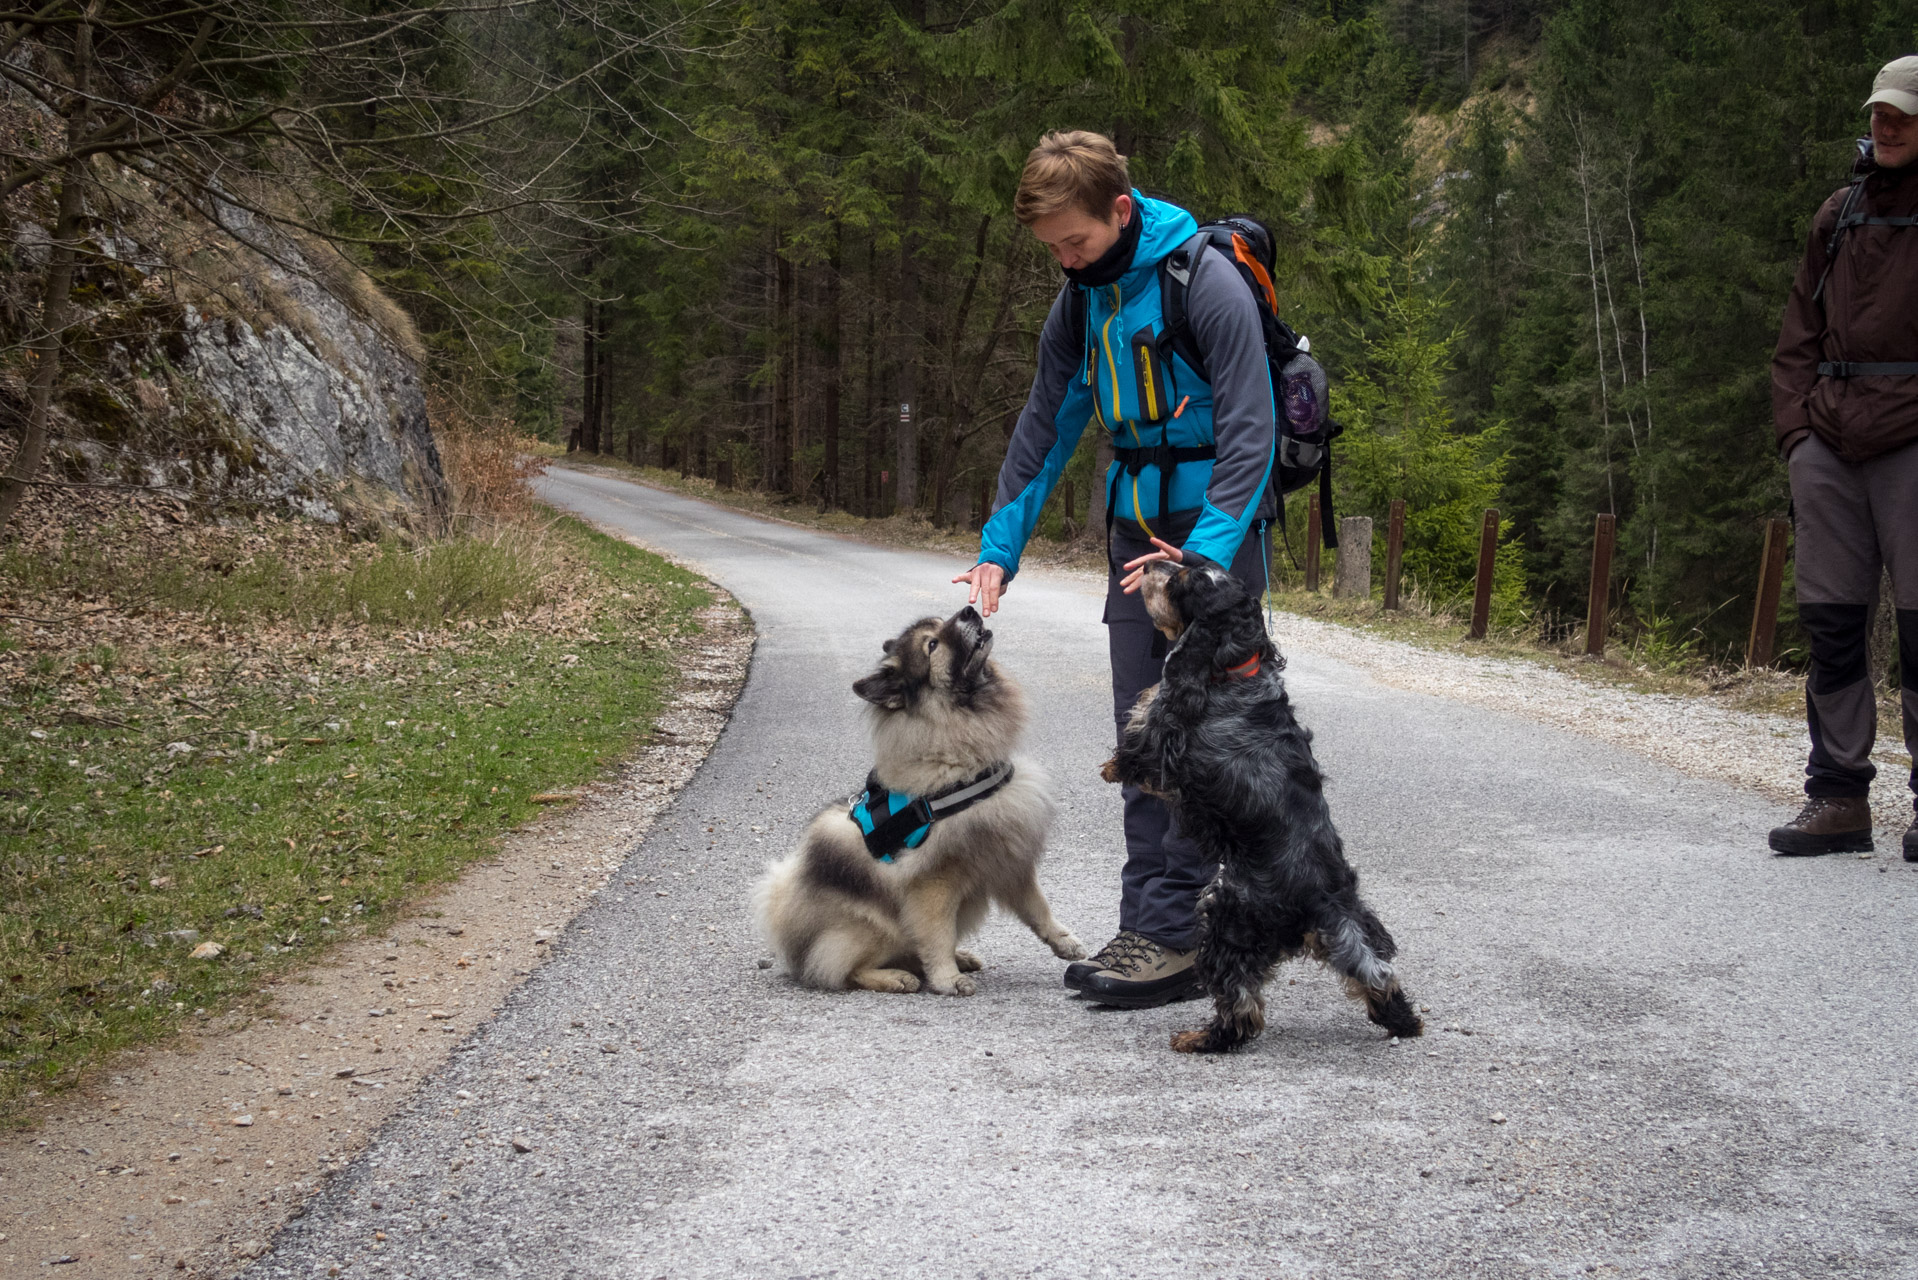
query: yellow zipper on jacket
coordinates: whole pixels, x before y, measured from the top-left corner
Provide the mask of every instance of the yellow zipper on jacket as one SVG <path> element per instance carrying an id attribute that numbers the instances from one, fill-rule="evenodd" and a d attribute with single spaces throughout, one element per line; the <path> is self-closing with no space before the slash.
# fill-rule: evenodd
<path id="1" fill-rule="evenodd" d="M 1123 302 L 1120 287 L 1115 283 L 1111 286 L 1114 298 L 1113 312 L 1101 330 L 1101 340 L 1112 385 L 1115 410 L 1122 404 L 1122 393 L 1116 367 L 1116 361 L 1110 342 L 1110 326 L 1119 318 Z M 1139 489 L 1139 474 L 1134 472 L 1130 476 L 1135 519 L 1149 536 L 1154 536 L 1143 513 Z M 1125 419 L 1125 425 L 1133 437 L 1135 447 L 1144 447 L 1135 420 Z"/>

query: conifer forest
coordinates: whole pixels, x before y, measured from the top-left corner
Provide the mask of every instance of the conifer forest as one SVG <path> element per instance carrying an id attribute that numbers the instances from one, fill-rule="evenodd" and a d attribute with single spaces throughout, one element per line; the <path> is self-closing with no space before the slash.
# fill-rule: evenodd
<path id="1" fill-rule="evenodd" d="M 1609 603 L 1621 625 L 1708 658 L 1735 650 L 1749 619 L 1763 529 L 1789 502 L 1770 427 L 1769 353 L 1813 212 L 1848 175 L 1874 70 L 1918 48 L 1918 0 L 1210 0 L 256 0 L 171 6 L 92 1 L 10 13 L 9 49 L 30 33 L 73 81 L 45 99 L 74 144 L 10 149 L 7 196 L 53 190 L 81 151 L 218 186 L 220 200 L 338 245 L 413 317 L 437 384 L 530 435 L 858 516 L 914 513 L 945 529 L 977 524 L 1029 383 L 1037 332 L 1060 282 L 1056 265 L 1010 214 L 1023 157 L 1046 129 L 1091 128 L 1113 136 L 1139 188 L 1209 217 L 1246 211 L 1275 229 L 1282 299 L 1333 378 L 1339 512 L 1375 515 L 1407 502 L 1406 573 L 1432 599 L 1469 591 L 1483 509 L 1503 515 L 1502 604 L 1547 632 L 1585 617 L 1594 514 L 1618 521 Z M 1041 525 L 1055 539 L 1099 529 L 1098 442 L 1089 431 Z"/>

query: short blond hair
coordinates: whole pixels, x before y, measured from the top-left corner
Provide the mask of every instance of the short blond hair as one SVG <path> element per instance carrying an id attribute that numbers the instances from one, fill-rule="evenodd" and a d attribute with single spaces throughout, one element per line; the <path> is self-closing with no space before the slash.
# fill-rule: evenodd
<path id="1" fill-rule="evenodd" d="M 1014 217 L 1024 226 L 1074 206 L 1101 220 L 1109 215 L 1115 198 L 1131 191 L 1126 162 L 1107 136 L 1089 131 L 1057 131 L 1046 133 L 1027 157 L 1013 205 Z"/>

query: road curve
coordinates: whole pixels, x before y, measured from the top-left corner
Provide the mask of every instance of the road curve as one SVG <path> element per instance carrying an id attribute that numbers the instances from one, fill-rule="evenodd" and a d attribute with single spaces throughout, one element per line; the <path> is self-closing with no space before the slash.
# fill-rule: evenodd
<path id="1" fill-rule="evenodd" d="M 976 946 L 988 965 L 975 998 L 808 993 L 759 965 L 746 905 L 753 877 L 822 803 L 853 790 L 869 766 L 850 685 L 904 621 L 961 604 L 952 562 L 776 524 L 600 475 L 554 470 L 541 495 L 712 576 L 752 611 L 759 634 L 749 683 L 714 754 L 544 966 L 250 1270 L 256 1276 L 794 1277 L 1441 1277 L 1918 1275 L 1918 1003 L 1907 953 L 1918 930 L 1918 872 L 1895 857 L 1774 861 L 1761 848 L 1775 808 L 1727 787 L 1688 779 L 1607 745 L 1496 713 L 1383 688 L 1327 652 L 1287 644 L 1289 681 L 1330 775 L 1333 808 L 1370 899 L 1401 943 L 1400 971 L 1431 1025 L 1423 1041 L 1388 1043 L 1315 967 L 1284 969 L 1270 991 L 1269 1031 L 1249 1052 L 1220 1061 L 1171 1054 L 1168 1033 L 1196 1022 L 1196 1006 L 1118 1014 L 1068 999 L 1055 959 L 1014 921 L 995 917 Z M 1059 917 L 1094 946 L 1116 927 L 1118 799 L 1095 775 L 1111 734 L 1098 582 L 1029 569 L 996 620 L 996 658 L 1025 684 L 1036 712 L 1029 748 L 1051 766 L 1064 809 L 1042 877 Z"/>

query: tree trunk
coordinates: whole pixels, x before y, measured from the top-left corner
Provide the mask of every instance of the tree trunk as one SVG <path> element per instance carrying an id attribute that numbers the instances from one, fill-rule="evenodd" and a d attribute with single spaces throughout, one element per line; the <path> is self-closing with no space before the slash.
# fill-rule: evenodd
<path id="1" fill-rule="evenodd" d="M 878 413 L 877 385 L 875 376 L 878 281 L 875 242 L 869 238 L 867 244 L 867 284 L 869 299 L 866 307 L 863 423 L 864 427 L 863 465 L 860 514 L 869 517 L 877 515 L 877 470 L 874 462 L 884 454 L 884 424 Z"/>
<path id="2" fill-rule="evenodd" d="M 594 370 L 595 388 L 594 400 L 595 408 L 594 443 L 595 452 L 610 452 L 612 447 L 611 386 L 611 346 L 606 304 L 601 302 L 595 305 L 595 315 L 598 325 Z"/>
<path id="3" fill-rule="evenodd" d="M 579 435 L 580 447 L 583 451 L 597 454 L 600 449 L 598 395 L 599 391 L 598 320 L 598 302 L 588 297 L 584 304 L 582 315 L 583 350 L 582 361 L 582 410 Z"/>
<path id="4" fill-rule="evenodd" d="M 69 321 L 74 269 L 83 232 L 85 158 L 73 158 L 63 166 L 38 328 L 27 345 L 33 368 L 29 380 L 29 407 L 23 437 L 4 478 L 0 478 L 0 532 L 11 520 L 42 463 L 48 434 L 52 399 L 60 369 L 65 332 Z M 83 144 L 89 110 L 93 24 L 99 6 L 91 5 L 76 33 L 73 78 L 75 90 L 67 126 L 67 148 L 70 156 Z"/>
<path id="5" fill-rule="evenodd" d="M 896 510 L 908 513 L 918 505 L 918 422 L 922 414 L 919 400 L 920 328 L 918 238 L 914 231 L 919 212 L 919 174 L 908 172 L 901 202 L 901 239 L 899 273 L 898 346 L 900 359 L 897 394 L 903 406 L 896 439 Z"/>
<path id="6" fill-rule="evenodd" d="M 792 261 L 775 250 L 775 301 L 773 331 L 774 386 L 773 461 L 773 487 L 777 492 L 792 493 L 794 484 L 793 354 L 794 338 L 792 319 L 794 307 L 794 282 Z"/>
<path id="7" fill-rule="evenodd" d="M 822 509 L 829 510 L 843 505 L 840 491 L 841 377 L 841 228 L 836 220 L 833 225 L 830 255 L 823 284 L 822 350 L 823 366 L 823 479 L 821 499 Z"/>

